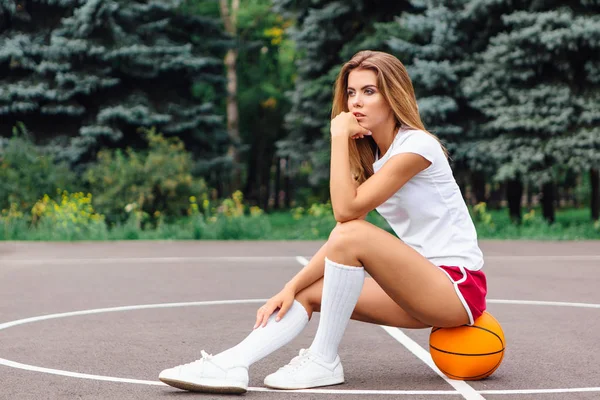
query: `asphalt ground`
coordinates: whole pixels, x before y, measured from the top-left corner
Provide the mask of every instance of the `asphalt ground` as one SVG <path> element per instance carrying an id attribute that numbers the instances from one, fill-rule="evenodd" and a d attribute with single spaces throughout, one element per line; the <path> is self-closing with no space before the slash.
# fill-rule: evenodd
<path id="1" fill-rule="evenodd" d="M 164 385 L 156 378 L 162 369 L 200 358 L 200 350 L 215 354 L 241 341 L 252 329 L 256 308 L 281 288 L 317 250 L 323 242 L 200 242 L 0 243 L 0 399 L 18 400 L 41 399 L 146 399 L 237 398 L 185 392 Z M 505 358 L 498 370 L 486 380 L 466 382 L 445 380 L 428 366 L 428 330 L 399 330 L 351 321 L 340 347 L 346 384 L 301 392 L 267 390 L 262 383 L 264 377 L 289 361 L 302 348 L 309 347 L 319 322 L 317 313 L 306 328 L 293 342 L 250 367 L 250 391 L 241 397 L 256 399 L 478 399 L 499 400 L 503 399 L 550 400 L 600 399 L 600 241 L 568 242 L 481 241 L 488 281 L 488 311 L 502 324 L 507 342 Z"/>

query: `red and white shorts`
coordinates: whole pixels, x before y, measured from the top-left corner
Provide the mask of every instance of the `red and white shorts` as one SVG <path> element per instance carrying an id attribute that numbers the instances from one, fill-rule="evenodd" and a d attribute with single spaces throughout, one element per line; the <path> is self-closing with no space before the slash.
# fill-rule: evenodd
<path id="1" fill-rule="evenodd" d="M 446 274 L 453 283 L 455 289 L 469 316 L 470 321 L 469 325 L 473 325 L 474 321 L 485 311 L 486 307 L 487 284 L 485 274 L 480 270 L 474 272 L 463 267 L 451 266 L 439 266 Z"/>

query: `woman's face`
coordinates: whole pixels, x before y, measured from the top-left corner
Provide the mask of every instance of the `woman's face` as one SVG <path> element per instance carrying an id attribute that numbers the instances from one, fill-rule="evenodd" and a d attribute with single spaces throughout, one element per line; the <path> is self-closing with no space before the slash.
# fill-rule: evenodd
<path id="1" fill-rule="evenodd" d="M 355 115 L 360 125 L 369 130 L 373 130 L 380 126 L 384 126 L 392 120 L 394 120 L 394 115 L 389 105 L 377 87 L 377 77 L 374 71 L 365 69 L 355 70 L 351 71 L 348 77 L 348 85 L 347 89 L 348 103 L 348 110 Z"/>

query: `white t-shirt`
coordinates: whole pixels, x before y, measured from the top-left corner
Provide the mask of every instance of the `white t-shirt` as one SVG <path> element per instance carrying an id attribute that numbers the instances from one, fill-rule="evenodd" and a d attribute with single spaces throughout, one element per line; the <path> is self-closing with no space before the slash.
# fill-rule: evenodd
<path id="1" fill-rule="evenodd" d="M 477 233 L 447 159 L 438 141 L 424 131 L 409 128 L 400 130 L 394 139 L 389 149 L 381 159 L 377 157 L 373 165 L 375 174 L 392 156 L 403 153 L 417 153 L 432 163 L 430 166 L 413 177 L 399 190 L 375 209 L 383 216 L 400 239 L 436 265 L 461 266 L 470 270 L 480 270 L 483 265 L 483 256 L 477 241 Z"/>

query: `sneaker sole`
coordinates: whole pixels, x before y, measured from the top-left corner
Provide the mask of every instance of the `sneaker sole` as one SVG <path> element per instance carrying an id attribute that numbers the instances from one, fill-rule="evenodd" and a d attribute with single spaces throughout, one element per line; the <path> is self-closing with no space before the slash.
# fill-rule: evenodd
<path id="1" fill-rule="evenodd" d="M 301 384 L 291 385 L 281 385 L 264 383 L 265 386 L 274 389 L 291 390 L 306 389 L 325 386 L 332 386 L 342 384 L 345 382 L 344 377 L 340 378 L 331 378 L 323 379 L 302 385 Z"/>
<path id="2" fill-rule="evenodd" d="M 170 386 L 180 389 L 195 392 L 211 393 L 224 394 L 242 394 L 247 392 L 247 387 L 239 386 L 222 386 L 211 384 L 194 383 L 185 381 L 181 381 L 172 379 L 164 378 L 159 378 L 162 382 Z"/>

